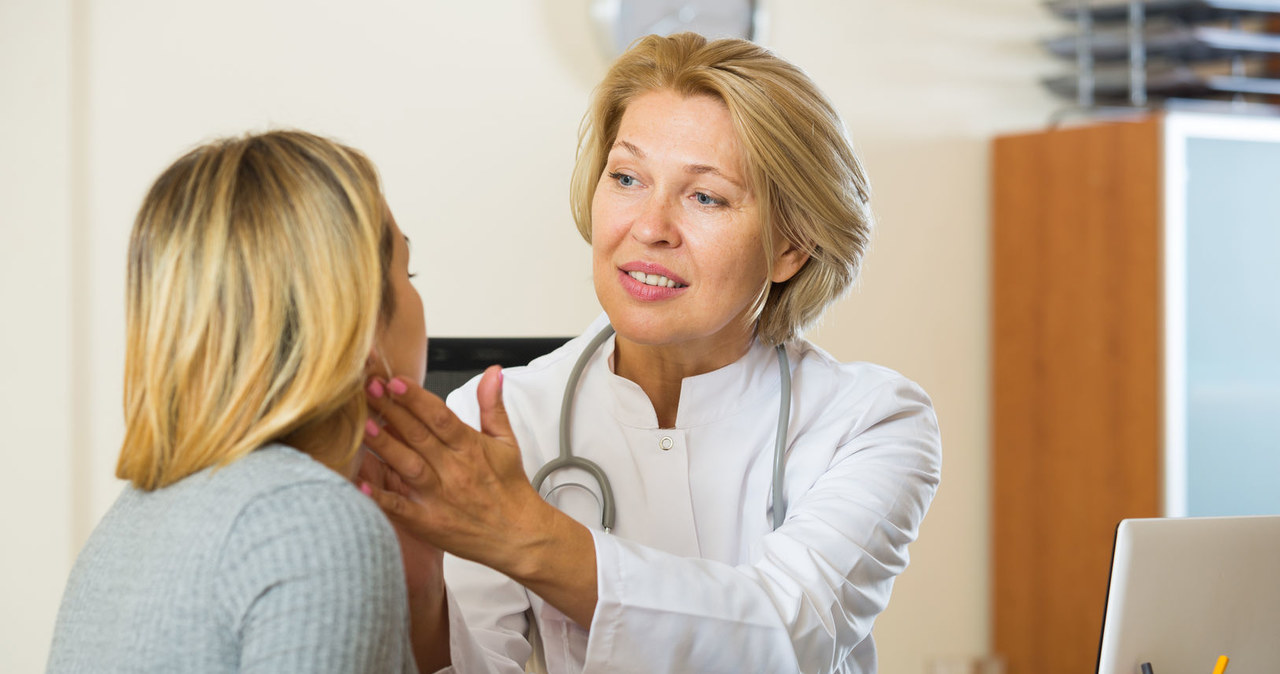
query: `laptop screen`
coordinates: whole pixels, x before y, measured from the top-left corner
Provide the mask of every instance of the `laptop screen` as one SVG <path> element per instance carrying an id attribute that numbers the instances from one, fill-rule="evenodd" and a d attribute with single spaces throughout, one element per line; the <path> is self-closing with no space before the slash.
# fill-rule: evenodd
<path id="1" fill-rule="evenodd" d="M 1219 655 L 1229 656 L 1228 674 L 1280 672 L 1280 516 L 1248 517 L 1123 519 L 1117 529 L 1098 663 L 1098 674 L 1140 674 L 1142 663 L 1150 663 L 1154 674 L 1211 674 Z"/>

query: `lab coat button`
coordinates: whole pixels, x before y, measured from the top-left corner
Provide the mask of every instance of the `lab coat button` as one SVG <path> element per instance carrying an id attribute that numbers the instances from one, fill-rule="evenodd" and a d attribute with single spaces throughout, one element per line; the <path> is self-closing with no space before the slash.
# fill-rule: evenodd
<path id="1" fill-rule="evenodd" d="M 674 443 L 670 436 L 663 436 L 660 440 L 659 444 L 661 449 L 664 451 L 670 450 L 673 447 Z"/>

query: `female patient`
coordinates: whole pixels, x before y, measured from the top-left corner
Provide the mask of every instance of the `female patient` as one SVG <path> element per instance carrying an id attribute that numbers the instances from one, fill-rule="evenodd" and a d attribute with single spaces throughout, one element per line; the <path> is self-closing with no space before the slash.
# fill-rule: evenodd
<path id="1" fill-rule="evenodd" d="M 404 575 L 395 533 L 377 507 L 349 483 L 367 416 L 362 386 L 368 374 L 390 372 L 418 382 L 424 376 L 426 340 L 420 299 L 409 281 L 407 245 L 384 203 L 374 166 L 356 150 L 302 132 L 274 132 L 211 143 L 186 154 L 156 179 L 137 216 L 129 249 L 125 402 L 126 431 L 116 474 L 130 483 L 97 528 L 74 566 L 61 607 L 49 663 L 50 672 L 414 672 Z"/>

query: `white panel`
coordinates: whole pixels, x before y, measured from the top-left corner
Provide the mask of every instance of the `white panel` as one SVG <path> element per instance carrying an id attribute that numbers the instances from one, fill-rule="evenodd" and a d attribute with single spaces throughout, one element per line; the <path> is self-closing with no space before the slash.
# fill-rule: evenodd
<path id="1" fill-rule="evenodd" d="M 1186 441 L 1184 424 L 1186 405 L 1185 393 L 1186 311 L 1185 244 L 1186 218 L 1185 187 L 1187 181 L 1185 131 L 1179 115 L 1167 115 L 1164 127 L 1164 187 L 1163 191 L 1165 220 L 1162 232 L 1164 252 L 1164 389 L 1163 512 L 1166 517 L 1180 517 L 1186 515 Z"/>
<path id="2" fill-rule="evenodd" d="M 1192 463 L 1188 454 L 1189 388 L 1189 360 L 1188 333 L 1196 328 L 1189 324 L 1188 293 L 1196 289 L 1189 287 L 1188 266 L 1192 254 L 1203 253 L 1203 247 L 1189 251 L 1188 240 L 1194 226 L 1198 232 L 1209 232 L 1208 245 L 1220 244 L 1249 218 L 1258 219 L 1256 212 L 1236 211 L 1239 215 L 1233 217 L 1233 204 L 1225 204 L 1210 216 L 1214 220 L 1189 223 L 1188 186 L 1193 172 L 1239 171 L 1244 172 L 1264 170 L 1258 165 L 1224 163 L 1214 168 L 1188 166 L 1188 144 L 1209 141 L 1245 141 L 1257 143 L 1259 148 L 1273 147 L 1272 156 L 1280 150 L 1280 121 L 1258 117 L 1175 113 L 1166 116 L 1164 141 L 1165 164 L 1164 293 L 1165 330 L 1164 343 L 1165 377 L 1164 427 L 1164 511 L 1167 516 L 1223 514 L 1247 514 L 1239 511 L 1193 511 L 1189 498 L 1194 478 L 1202 475 L 1189 474 Z M 1263 302 L 1256 304 L 1257 311 L 1274 313 L 1279 310 L 1274 293 L 1263 292 Z M 1234 205 L 1239 208 L 1271 209 L 1260 202 Z M 1274 192 L 1259 191 L 1255 199 L 1274 199 Z M 1249 294 L 1259 289 L 1240 287 L 1240 293 Z M 1211 157 L 1202 152 L 1198 156 L 1205 160 Z M 1199 451 L 1215 451 L 1209 447 L 1201 447 Z M 1271 221 L 1280 223 L 1280 217 L 1273 216 Z M 1232 297 L 1223 296 L 1224 303 Z"/>

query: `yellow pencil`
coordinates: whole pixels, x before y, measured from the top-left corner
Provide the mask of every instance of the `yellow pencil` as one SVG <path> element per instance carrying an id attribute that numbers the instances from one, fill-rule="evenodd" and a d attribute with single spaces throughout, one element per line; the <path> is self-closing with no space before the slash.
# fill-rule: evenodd
<path id="1" fill-rule="evenodd" d="M 1224 674 L 1229 660 L 1227 656 L 1221 655 L 1218 659 L 1212 674 Z"/>

